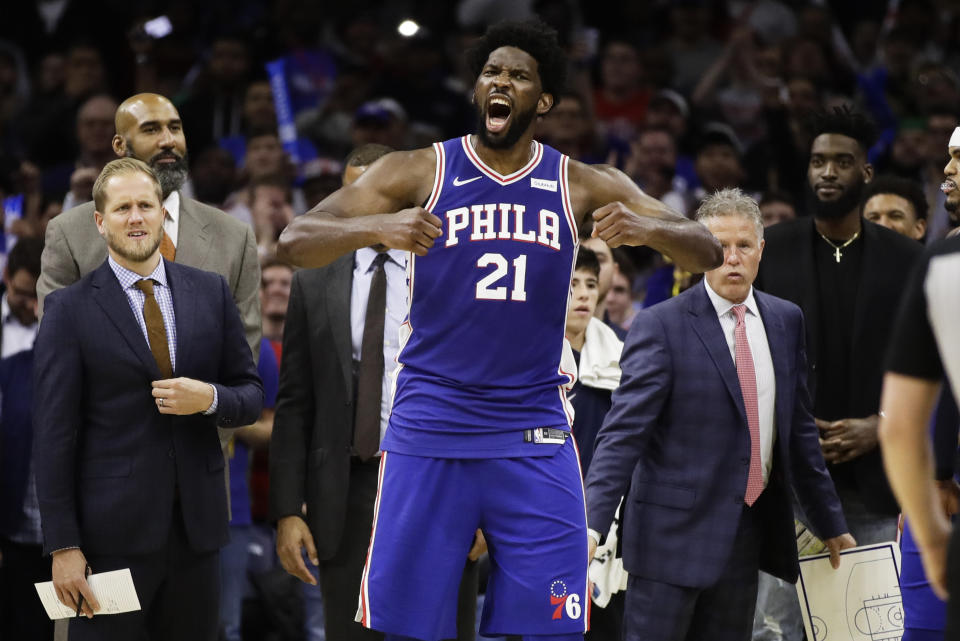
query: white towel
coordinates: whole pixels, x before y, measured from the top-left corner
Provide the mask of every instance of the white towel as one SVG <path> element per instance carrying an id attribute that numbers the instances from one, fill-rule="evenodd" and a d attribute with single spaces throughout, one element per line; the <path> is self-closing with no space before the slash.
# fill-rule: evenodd
<path id="1" fill-rule="evenodd" d="M 606 607 L 612 595 L 627 588 L 628 575 L 623 566 L 622 558 L 616 556 L 617 544 L 617 532 L 623 500 L 618 508 L 604 544 L 598 548 L 589 566 L 588 575 L 593 584 L 592 600 L 600 608 Z"/>
<path id="2" fill-rule="evenodd" d="M 591 318 L 586 328 L 584 344 L 580 355 L 579 372 L 580 381 L 584 386 L 613 391 L 619 385 L 621 373 L 619 362 L 623 344 L 612 329 L 600 320 L 596 318 Z"/>

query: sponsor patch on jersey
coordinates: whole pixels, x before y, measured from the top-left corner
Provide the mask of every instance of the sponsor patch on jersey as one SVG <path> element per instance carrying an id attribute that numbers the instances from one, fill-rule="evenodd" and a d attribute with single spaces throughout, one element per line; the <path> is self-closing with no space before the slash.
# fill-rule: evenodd
<path id="1" fill-rule="evenodd" d="M 556 192 L 558 187 L 558 181 L 554 180 L 549 180 L 537 178 L 531 178 L 531 187 L 547 191 Z"/>
<path id="2" fill-rule="evenodd" d="M 524 442 L 531 442 L 541 444 L 563 444 L 571 434 L 563 430 L 552 428 L 535 428 L 533 429 L 524 430 Z"/>

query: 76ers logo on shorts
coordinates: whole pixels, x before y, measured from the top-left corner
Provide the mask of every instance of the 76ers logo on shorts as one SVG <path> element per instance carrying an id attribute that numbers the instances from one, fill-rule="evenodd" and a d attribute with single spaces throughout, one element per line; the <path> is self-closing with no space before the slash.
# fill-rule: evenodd
<path id="1" fill-rule="evenodd" d="M 567 584 L 563 581 L 559 579 L 552 581 L 550 588 L 550 604 L 555 607 L 552 617 L 553 621 L 561 619 L 564 613 L 571 619 L 575 620 L 579 619 L 582 613 L 582 608 L 580 602 L 580 595 L 576 594 L 568 594 Z"/>

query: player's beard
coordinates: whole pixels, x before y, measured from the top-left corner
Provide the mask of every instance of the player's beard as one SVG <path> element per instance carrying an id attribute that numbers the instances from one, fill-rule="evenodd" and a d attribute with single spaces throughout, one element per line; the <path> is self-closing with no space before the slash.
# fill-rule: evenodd
<path id="1" fill-rule="evenodd" d="M 536 107 L 535 105 L 528 110 L 512 114 L 507 131 L 500 137 L 493 137 L 486 127 L 486 110 L 477 108 L 477 135 L 484 146 L 495 149 L 506 149 L 515 145 L 531 125 L 536 115 Z"/>
<path id="2" fill-rule="evenodd" d="M 953 213 L 960 211 L 960 194 L 957 193 L 960 188 L 960 186 L 954 186 L 953 190 L 945 195 L 944 206 L 947 211 Z M 947 178 L 947 182 L 957 184 L 952 180 Z M 951 196 L 956 196 L 956 199 L 952 199 Z"/>
<path id="3" fill-rule="evenodd" d="M 948 219 L 952 227 L 956 227 L 960 226 L 960 200 L 951 200 L 948 194 L 944 202 L 944 207 L 948 214 Z"/>
<path id="4" fill-rule="evenodd" d="M 814 189 L 808 183 L 807 194 L 814 217 L 824 220 L 837 220 L 843 218 L 859 205 L 865 183 L 857 182 L 845 189 L 839 198 L 828 201 L 821 200 Z"/>

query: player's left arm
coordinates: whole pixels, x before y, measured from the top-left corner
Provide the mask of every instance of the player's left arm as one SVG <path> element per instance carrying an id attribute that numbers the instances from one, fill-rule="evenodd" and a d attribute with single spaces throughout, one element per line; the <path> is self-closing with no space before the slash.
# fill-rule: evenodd
<path id="1" fill-rule="evenodd" d="M 572 160 L 569 164 L 569 176 L 571 204 L 581 226 L 584 218 L 592 212 L 594 227 L 593 235 L 602 238 L 610 247 L 646 245 L 667 256 L 682 269 L 695 273 L 707 271 L 720 265 L 723 257 L 719 242 L 704 226 L 681 215 L 645 193 L 624 173 L 613 167 L 602 165 L 588 165 Z"/>

